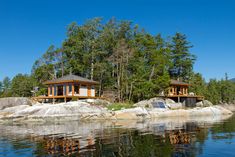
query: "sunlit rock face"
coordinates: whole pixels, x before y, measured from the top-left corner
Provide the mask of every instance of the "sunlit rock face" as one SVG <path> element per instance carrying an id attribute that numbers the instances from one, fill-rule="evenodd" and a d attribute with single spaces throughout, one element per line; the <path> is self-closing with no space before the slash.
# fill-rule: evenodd
<path id="1" fill-rule="evenodd" d="M 229 110 L 233 112 L 235 112 L 235 104 L 228 104 L 224 103 L 226 104 L 221 104 L 220 106 Z"/>
<path id="2" fill-rule="evenodd" d="M 19 120 L 27 120 L 31 121 L 38 120 L 54 120 L 61 120 L 66 119 L 75 120 L 96 119 L 106 119 L 107 117 L 111 117 L 112 114 L 104 108 L 96 105 L 92 105 L 88 103 L 84 102 L 82 102 L 76 101 L 78 102 L 73 102 L 57 104 L 38 104 L 31 106 L 20 106 L 8 108 L 5 109 L 0 111 L 1 118 L 5 118 Z"/>
<path id="3" fill-rule="evenodd" d="M 214 105 L 209 101 L 207 100 L 202 100 L 204 101 L 201 101 L 197 103 L 196 102 L 196 107 L 209 107 Z"/>
<path id="4" fill-rule="evenodd" d="M 10 107 L 18 106 L 23 105 L 32 105 L 32 101 L 31 103 L 30 99 L 22 97 L 11 97 L 7 98 L 1 98 L 0 101 L 0 110 Z"/>
<path id="5" fill-rule="evenodd" d="M 154 104 L 161 103 L 166 107 L 163 108 L 174 109 L 180 109 L 184 108 L 184 105 L 181 103 L 176 103 L 174 100 L 170 99 L 166 98 L 168 99 L 157 97 L 153 98 L 152 98 L 148 100 L 144 100 L 137 103 L 133 105 L 136 107 L 143 107 L 152 109 L 156 107 L 155 106 Z"/>
<path id="6" fill-rule="evenodd" d="M 18 105 L 5 105 L 5 108 L 0 109 L 0 122 L 3 122 L 7 120 L 14 121 L 24 122 L 31 121 L 69 121 L 73 120 L 77 121 L 92 120 L 141 120 L 157 118 L 178 117 L 182 117 L 186 118 L 191 117 L 208 116 L 229 115 L 233 113 L 221 106 L 200 107 L 189 109 L 181 109 L 183 108 L 176 109 L 172 109 L 168 107 L 171 102 L 167 101 L 168 105 L 160 99 L 153 99 L 148 102 L 142 102 L 139 104 L 149 104 L 149 107 L 137 107 L 128 109 L 124 109 L 117 111 L 110 111 L 103 106 L 110 105 L 106 102 L 102 102 L 106 104 L 107 105 L 98 105 L 97 103 L 101 102 L 100 100 L 89 100 L 75 101 L 66 103 L 54 104 L 42 104 L 38 103 L 31 106 L 26 102 Z"/>

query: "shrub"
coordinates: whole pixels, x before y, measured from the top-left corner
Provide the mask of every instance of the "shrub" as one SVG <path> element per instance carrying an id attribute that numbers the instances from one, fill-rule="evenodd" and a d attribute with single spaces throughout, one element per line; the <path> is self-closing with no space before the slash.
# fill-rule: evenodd
<path id="1" fill-rule="evenodd" d="M 107 107 L 109 110 L 117 111 L 115 110 L 120 110 L 124 108 L 126 109 L 127 108 L 133 108 L 133 104 L 127 103 L 114 103 L 110 105 Z"/>

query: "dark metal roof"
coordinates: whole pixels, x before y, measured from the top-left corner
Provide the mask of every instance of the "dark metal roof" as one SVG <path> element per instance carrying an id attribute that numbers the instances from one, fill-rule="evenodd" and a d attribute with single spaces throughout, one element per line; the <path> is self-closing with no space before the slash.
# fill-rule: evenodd
<path id="1" fill-rule="evenodd" d="M 181 85 L 190 86 L 190 84 L 188 83 L 176 80 L 171 80 L 170 84 L 173 85 Z"/>
<path id="2" fill-rule="evenodd" d="M 63 82 L 75 82 L 73 81 L 77 82 L 81 82 L 93 84 L 98 84 L 98 82 L 79 76 L 70 74 L 68 75 L 66 75 L 60 78 L 55 79 L 46 81 L 44 84 L 51 84 Z"/>

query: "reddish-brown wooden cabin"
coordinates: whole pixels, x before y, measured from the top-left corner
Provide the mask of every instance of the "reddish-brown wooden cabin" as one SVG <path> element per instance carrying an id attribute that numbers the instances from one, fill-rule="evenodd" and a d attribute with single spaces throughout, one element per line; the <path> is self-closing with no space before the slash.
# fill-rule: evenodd
<path id="1" fill-rule="evenodd" d="M 73 98 L 77 99 L 84 98 L 97 98 L 95 94 L 96 93 L 95 89 L 95 85 L 99 84 L 98 83 L 98 82 L 85 78 L 78 76 L 70 74 L 70 75 L 63 76 L 63 77 L 51 80 L 44 82 L 45 85 L 47 85 L 48 91 L 47 95 L 45 96 L 40 96 L 35 98 L 38 99 L 53 99 L 53 103 L 55 99 L 64 99 L 64 101 L 70 100 Z"/>

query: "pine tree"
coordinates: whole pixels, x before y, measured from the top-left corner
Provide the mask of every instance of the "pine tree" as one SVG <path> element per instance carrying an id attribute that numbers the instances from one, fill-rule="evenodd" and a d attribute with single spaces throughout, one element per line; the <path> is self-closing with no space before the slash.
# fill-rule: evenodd
<path id="1" fill-rule="evenodd" d="M 189 49 L 193 47 L 192 46 L 187 40 L 187 39 L 186 35 L 180 33 L 176 33 L 174 37 L 172 37 L 172 40 L 170 44 L 171 52 L 171 57 L 172 65 L 169 71 L 172 78 L 178 79 L 182 79 L 185 81 L 189 80 L 193 70 L 193 65 L 196 58 L 196 57 L 189 52 Z"/>

